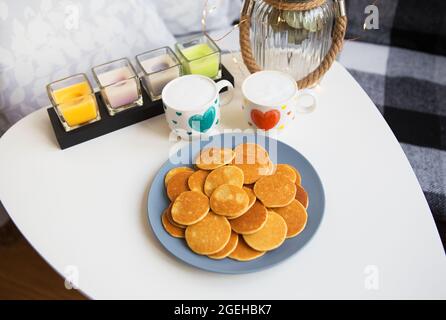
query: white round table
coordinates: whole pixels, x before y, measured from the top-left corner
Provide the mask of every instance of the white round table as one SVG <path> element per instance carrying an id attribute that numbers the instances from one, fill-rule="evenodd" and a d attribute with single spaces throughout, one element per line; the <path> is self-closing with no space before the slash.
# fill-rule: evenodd
<path id="1" fill-rule="evenodd" d="M 91 298 L 212 299 L 385 298 L 446 298 L 446 258 L 430 210 L 415 176 L 398 142 L 372 101 L 342 66 L 336 62 L 318 87 L 319 105 L 314 113 L 297 117 L 293 128 L 283 133 L 279 139 L 293 146 L 311 161 L 321 177 L 326 193 L 326 211 L 320 227 L 310 243 L 295 255 L 273 268 L 253 274 L 231 275 L 208 273 L 186 265 L 167 253 L 154 236 L 147 222 L 147 194 L 154 176 L 167 157 L 172 143 L 168 142 L 168 128 L 163 115 L 63 151 L 58 148 L 45 108 L 31 114 L 14 125 L 0 140 L 0 199 L 19 229 L 39 253 L 60 273 L 78 281 L 79 288 Z M 232 103 L 222 109 L 222 125 L 226 128 L 246 128 L 240 109 L 240 91 L 236 89 L 236 96 Z M 223 61 L 235 76 L 239 87 L 243 74 L 227 55 Z"/>

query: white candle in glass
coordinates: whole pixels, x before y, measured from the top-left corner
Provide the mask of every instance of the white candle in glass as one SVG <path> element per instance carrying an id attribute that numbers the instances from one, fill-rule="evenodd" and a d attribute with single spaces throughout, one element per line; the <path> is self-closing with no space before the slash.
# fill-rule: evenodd
<path id="1" fill-rule="evenodd" d="M 126 67 L 122 67 L 98 75 L 98 78 L 102 86 L 111 108 L 118 108 L 135 102 L 138 98 L 138 88 L 136 83 L 137 79 L 132 77 L 133 75 L 131 71 Z"/>
<path id="2" fill-rule="evenodd" d="M 146 75 L 143 77 L 146 87 L 150 92 L 151 96 L 155 97 L 160 96 L 163 89 L 167 83 L 176 78 L 180 76 L 180 68 L 170 55 L 166 54 L 163 54 L 158 56 L 141 61 L 141 65 Z"/>

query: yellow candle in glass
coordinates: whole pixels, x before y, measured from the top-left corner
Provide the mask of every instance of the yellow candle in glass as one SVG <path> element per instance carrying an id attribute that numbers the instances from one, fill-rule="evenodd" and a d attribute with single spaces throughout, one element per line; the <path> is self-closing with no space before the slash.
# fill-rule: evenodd
<path id="1" fill-rule="evenodd" d="M 209 45 L 205 43 L 201 43 L 181 50 L 182 53 L 187 60 L 183 62 L 183 67 L 186 74 L 198 74 L 213 78 L 217 76 L 219 72 L 219 67 L 220 61 L 219 52 L 215 52 Z"/>
<path id="2" fill-rule="evenodd" d="M 81 82 L 65 88 L 59 89 L 53 92 L 53 96 L 60 112 L 69 126 L 76 126 L 88 122 L 97 118 L 97 112 L 95 100 L 91 94 L 90 87 L 87 82 Z"/>

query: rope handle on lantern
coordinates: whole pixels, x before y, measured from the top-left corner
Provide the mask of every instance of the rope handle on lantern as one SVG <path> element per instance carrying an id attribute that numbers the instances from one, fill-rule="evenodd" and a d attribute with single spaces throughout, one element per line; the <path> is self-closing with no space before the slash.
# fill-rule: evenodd
<path id="1" fill-rule="evenodd" d="M 302 79 L 297 81 L 298 87 L 300 89 L 309 87 L 318 81 L 329 69 L 342 48 L 347 25 L 347 20 L 344 0 L 335 0 L 338 6 L 338 15 L 334 26 L 331 46 L 326 55 L 318 67 L 312 72 Z M 240 37 L 240 45 L 243 60 L 251 74 L 262 70 L 256 62 L 252 52 L 250 38 L 251 13 L 252 5 L 251 0 L 245 0 L 245 4 L 241 15 L 239 27 Z M 327 0 L 312 0 L 308 2 L 300 3 L 291 3 L 280 0 L 264 0 L 262 1 L 280 10 L 295 11 L 302 11 L 314 9 L 324 4 Z"/>

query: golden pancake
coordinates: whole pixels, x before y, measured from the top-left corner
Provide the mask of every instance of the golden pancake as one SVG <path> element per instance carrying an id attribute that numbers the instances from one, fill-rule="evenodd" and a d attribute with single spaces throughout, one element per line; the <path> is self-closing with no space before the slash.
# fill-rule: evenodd
<path id="1" fill-rule="evenodd" d="M 257 199 L 252 189 L 245 186 L 244 185 L 243 190 L 247 193 L 249 200 L 248 206 L 245 211 L 241 212 L 240 215 L 228 217 L 227 216 L 228 220 L 236 219 L 244 214 L 253 206 Z"/>
<path id="2" fill-rule="evenodd" d="M 296 236 L 303 231 L 306 225 L 308 216 L 306 211 L 303 205 L 299 201 L 295 200 L 285 207 L 279 208 L 275 208 L 274 211 L 282 217 L 285 221 L 287 225 L 287 233 L 286 237 L 291 238 Z"/>
<path id="3" fill-rule="evenodd" d="M 267 220 L 264 226 L 260 230 L 253 234 L 243 235 L 243 237 L 247 244 L 252 248 L 258 251 L 269 251 L 277 248 L 285 241 L 287 233 L 287 225 L 284 219 L 278 214 L 272 211 L 268 211 Z"/>
<path id="4" fill-rule="evenodd" d="M 234 159 L 232 162 L 232 164 L 238 167 L 243 171 L 244 175 L 244 184 L 250 184 L 254 183 L 263 176 L 270 174 L 270 166 L 271 162 L 268 154 L 266 150 L 262 147 L 256 144 L 249 143 L 239 145 L 234 149 L 235 155 Z"/>
<path id="5" fill-rule="evenodd" d="M 236 232 L 243 235 L 247 234 L 251 234 L 256 232 L 260 230 L 265 224 L 267 220 L 268 211 L 263 204 L 258 201 L 256 201 L 252 207 L 245 213 L 236 219 L 230 220 L 231 228 Z"/>
<path id="6" fill-rule="evenodd" d="M 309 203 L 309 199 L 308 194 L 305 189 L 301 186 L 297 184 L 296 185 L 296 194 L 295 199 L 298 200 L 307 210 Z"/>
<path id="7" fill-rule="evenodd" d="M 269 156 L 267 151 L 261 146 L 257 144 L 251 143 L 247 143 L 238 145 L 234 149 L 235 155 L 234 159 L 231 163 L 238 164 L 257 164 L 266 165 L 269 160 Z"/>
<path id="8" fill-rule="evenodd" d="M 171 210 L 173 204 L 172 202 L 166 210 L 166 214 L 167 218 L 171 224 L 179 228 L 185 229 L 187 227 L 184 225 L 182 225 L 175 222 L 172 217 Z"/>
<path id="9" fill-rule="evenodd" d="M 171 178 L 170 179 L 167 186 L 167 195 L 170 200 L 173 201 L 182 193 L 186 191 L 189 191 L 188 182 L 189 177 L 194 173 L 192 172 L 187 171 L 185 172 L 181 172 L 176 174 Z"/>
<path id="10" fill-rule="evenodd" d="M 235 249 L 229 256 L 232 259 L 239 261 L 250 261 L 260 257 L 264 255 L 266 251 L 259 251 L 255 250 L 248 246 L 242 236 L 239 236 L 238 244 L 237 245 Z"/>
<path id="11" fill-rule="evenodd" d="M 227 184 L 225 184 L 218 187 L 212 194 L 210 201 L 210 205 L 213 212 L 220 215 L 231 217 L 239 216 L 247 210 L 249 203 L 249 198 L 246 192 L 242 188 Z"/>
<path id="12" fill-rule="evenodd" d="M 173 221 L 179 224 L 188 226 L 196 223 L 205 218 L 209 211 L 209 199 L 203 194 L 199 192 L 193 191 L 186 191 L 177 197 L 172 206 L 171 212 Z"/>
<path id="13" fill-rule="evenodd" d="M 285 178 L 280 174 L 274 174 L 274 175 L 262 177 L 259 181 L 257 181 L 254 187 L 254 192 L 257 198 L 267 207 L 271 208 L 278 207 L 282 207 L 287 205 L 292 202 L 295 198 L 296 190 L 296 185 L 290 180 Z"/>
<path id="14" fill-rule="evenodd" d="M 294 171 L 296 175 L 296 182 L 295 180 L 296 185 L 301 185 L 301 177 L 300 173 L 295 167 L 291 166 L 291 167 Z"/>
<path id="15" fill-rule="evenodd" d="M 274 163 L 270 160 L 269 160 L 267 169 L 268 171 L 268 173 L 264 175 L 273 175 L 275 173 L 276 167 Z"/>
<path id="16" fill-rule="evenodd" d="M 209 173 L 209 171 L 202 170 L 198 170 L 191 175 L 188 180 L 188 185 L 191 191 L 195 191 L 199 192 L 204 193 L 204 184 L 207 177 Z"/>
<path id="17" fill-rule="evenodd" d="M 181 228 L 177 227 L 170 223 L 169 219 L 167 217 L 167 208 L 162 215 L 162 223 L 166 231 L 172 236 L 178 238 L 184 238 L 185 234 L 185 230 Z"/>
<path id="18" fill-rule="evenodd" d="M 231 163 L 235 156 L 235 154 L 233 150 L 226 148 L 216 148 L 215 147 L 211 148 L 203 149 L 198 156 L 195 161 L 197 167 L 203 170 L 213 170 L 224 165 Z"/>
<path id="19" fill-rule="evenodd" d="M 261 176 L 266 176 L 273 175 L 275 172 L 275 164 L 270 160 L 268 160 L 268 162 L 266 166 L 262 167 L 260 172 Z"/>
<path id="20" fill-rule="evenodd" d="M 242 188 L 244 179 L 243 171 L 235 166 L 229 165 L 228 166 L 224 166 L 216 169 L 209 173 L 206 179 L 204 186 L 204 193 L 210 198 L 215 189 L 221 185 L 228 184 L 236 186 Z"/>
<path id="21" fill-rule="evenodd" d="M 291 166 L 287 164 L 277 164 L 275 170 L 275 174 L 281 174 L 291 180 L 292 182 L 296 182 L 296 178 L 297 178 L 295 169 Z"/>
<path id="22" fill-rule="evenodd" d="M 255 195 L 252 189 L 253 188 L 249 188 L 245 186 L 243 188 L 247 194 L 249 198 L 249 200 L 248 209 L 252 207 L 256 201 L 257 200 Z"/>
<path id="23" fill-rule="evenodd" d="M 172 169 L 166 174 L 164 181 L 165 183 L 165 187 L 167 187 L 169 181 L 172 177 L 178 173 L 183 172 L 194 172 L 194 170 L 192 168 L 188 167 L 176 167 Z"/>
<path id="24" fill-rule="evenodd" d="M 209 255 L 209 258 L 220 260 L 225 258 L 227 257 L 235 250 L 238 243 L 238 238 L 239 240 L 238 234 L 233 231 L 232 230 L 231 235 L 229 241 L 223 249 L 216 253 L 212 255 Z"/>
<path id="25" fill-rule="evenodd" d="M 204 218 L 204 219 L 197 223 L 186 228 L 185 236 L 187 243 L 191 250 L 198 254 L 205 255 L 211 255 L 223 250 L 223 249 L 229 241 L 231 236 L 231 228 L 229 223 L 225 217 L 217 215 L 211 212 Z"/>
<path id="26" fill-rule="evenodd" d="M 267 165 L 255 164 L 235 164 L 233 165 L 239 168 L 243 171 L 244 179 L 244 184 L 252 184 L 259 180 L 262 177 L 270 174 L 270 169 L 268 163 Z"/>
<path id="27" fill-rule="evenodd" d="M 254 187 L 252 186 L 254 185 L 247 185 L 243 187 L 243 189 L 248 195 L 249 199 L 249 203 L 248 206 L 245 211 L 240 213 L 240 215 L 228 217 L 227 216 L 228 220 L 232 220 L 237 218 L 243 215 L 244 214 L 253 206 L 257 199 L 252 189 L 253 188 L 247 187 L 250 186 Z"/>

